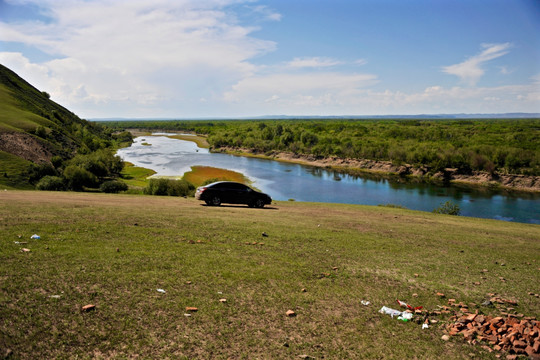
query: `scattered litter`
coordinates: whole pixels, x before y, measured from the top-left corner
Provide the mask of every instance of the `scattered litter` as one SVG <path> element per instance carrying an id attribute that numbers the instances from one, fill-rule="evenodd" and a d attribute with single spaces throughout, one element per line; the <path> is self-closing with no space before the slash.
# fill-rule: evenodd
<path id="1" fill-rule="evenodd" d="M 157 289 L 158 292 L 162 293 L 166 293 L 167 292 L 163 289 Z"/>
<path id="2" fill-rule="evenodd" d="M 383 306 L 379 311 L 379 313 L 387 314 L 391 316 L 392 318 L 397 315 L 397 319 L 400 320 L 407 322 L 413 318 L 413 314 L 409 312 L 405 311 L 401 312 L 401 311 L 390 308 Z"/>
<path id="3" fill-rule="evenodd" d="M 425 323 L 422 325 L 422 329 L 428 329 L 429 327 L 429 325 Z"/>
<path id="4" fill-rule="evenodd" d="M 296 313 L 292 310 L 288 310 L 286 313 L 287 316 L 290 317 L 295 317 L 296 315 Z"/>
<path id="5" fill-rule="evenodd" d="M 406 322 L 413 319 L 413 314 L 408 312 L 404 311 L 401 315 L 396 318 L 399 320 L 401 320 Z"/>
<path id="6" fill-rule="evenodd" d="M 264 237 L 268 237 L 269 235 L 265 232 L 263 232 L 262 235 Z"/>
<path id="7" fill-rule="evenodd" d="M 298 355 L 299 358 L 306 360 L 311 360 L 315 359 L 315 358 L 306 354 L 301 354 L 303 355 Z"/>
<path id="8" fill-rule="evenodd" d="M 224 298 L 218 300 L 220 301 L 218 302 L 225 303 L 228 301 Z"/>
<path id="9" fill-rule="evenodd" d="M 184 316 L 187 317 L 191 317 L 191 314 L 187 313 L 184 313 Z"/>
<path id="10" fill-rule="evenodd" d="M 370 305 L 370 301 L 365 300 L 361 300 L 361 304 L 365 306 L 366 306 Z"/>
<path id="11" fill-rule="evenodd" d="M 448 335 L 444 335 L 440 338 L 444 341 L 448 341 L 450 340 L 450 336 Z"/>
<path id="12" fill-rule="evenodd" d="M 31 239 L 40 239 L 41 237 L 39 235 L 35 234 L 31 236 Z"/>
<path id="13" fill-rule="evenodd" d="M 81 308 L 82 313 L 83 312 L 87 312 L 95 310 L 96 306 L 92 304 L 89 304 L 84 306 Z"/>
<path id="14" fill-rule="evenodd" d="M 221 291 L 216 292 L 221 295 L 222 294 L 224 293 Z"/>
<path id="15" fill-rule="evenodd" d="M 31 250 L 27 248 L 22 248 L 21 251 L 24 252 L 31 252 Z"/>
<path id="16" fill-rule="evenodd" d="M 419 310 L 423 308 L 422 306 L 414 307 L 404 302 L 397 299 L 398 304 L 402 307 L 406 308 L 412 311 Z"/>
<path id="17" fill-rule="evenodd" d="M 15 241 L 14 243 L 18 245 L 21 245 L 28 244 L 28 242 L 23 242 Z"/>
<path id="18" fill-rule="evenodd" d="M 393 319 L 394 316 L 399 316 L 403 313 L 401 311 L 386 307 L 387 306 L 383 306 L 379 311 L 379 313 L 386 314 L 390 315 Z"/>
<path id="19" fill-rule="evenodd" d="M 194 307 L 186 307 L 186 311 L 189 312 L 197 312 L 198 310 L 198 308 Z"/>
<path id="20" fill-rule="evenodd" d="M 50 295 L 49 298 L 60 299 L 61 297 L 61 295 Z"/>

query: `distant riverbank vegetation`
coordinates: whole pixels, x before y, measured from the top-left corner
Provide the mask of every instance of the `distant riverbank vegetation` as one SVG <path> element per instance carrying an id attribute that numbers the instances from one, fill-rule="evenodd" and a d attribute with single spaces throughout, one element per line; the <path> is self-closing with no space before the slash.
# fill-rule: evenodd
<path id="1" fill-rule="evenodd" d="M 379 161 L 389 161 L 396 165 L 404 164 L 426 168 L 431 174 L 451 168 L 462 174 L 483 171 L 493 174 L 503 174 L 540 175 L 540 119 L 453 120 L 342 120 L 312 120 L 301 119 L 297 120 L 244 120 L 186 121 L 128 121 L 106 122 L 107 126 L 117 130 L 135 129 L 190 132 L 205 136 L 214 152 L 224 148 L 246 149 L 256 153 L 266 154 L 277 151 L 288 152 L 300 155 L 310 155 L 321 158 L 365 159 Z"/>

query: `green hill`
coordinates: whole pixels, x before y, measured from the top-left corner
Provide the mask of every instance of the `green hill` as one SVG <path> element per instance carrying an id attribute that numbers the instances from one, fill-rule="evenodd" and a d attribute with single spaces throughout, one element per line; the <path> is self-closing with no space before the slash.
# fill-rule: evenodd
<path id="1" fill-rule="evenodd" d="M 5 66 L 0 65 L 0 186 L 8 188 L 24 188 L 31 187 L 31 169 L 34 163 L 42 166 L 48 164 L 55 166 L 73 157 L 76 153 L 87 154 L 98 149 L 107 148 L 114 144 L 114 139 L 111 130 L 99 125 L 91 123 L 80 118 L 62 106 L 49 99 L 49 94 L 34 87 Z"/>

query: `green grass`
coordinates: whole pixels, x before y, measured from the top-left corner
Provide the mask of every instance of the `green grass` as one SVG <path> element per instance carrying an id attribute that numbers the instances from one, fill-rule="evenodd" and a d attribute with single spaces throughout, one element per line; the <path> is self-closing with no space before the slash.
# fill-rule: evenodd
<path id="1" fill-rule="evenodd" d="M 5 85 L 0 84 L 0 104 L 2 104 L 2 108 L 0 112 L 0 131 L 34 131 L 39 125 L 46 126 L 52 126 L 52 122 L 32 112 L 22 108 L 22 105 L 16 99 L 16 95 L 11 93 Z"/>
<path id="2" fill-rule="evenodd" d="M 131 188 L 145 188 L 148 184 L 148 177 L 149 177 L 156 173 L 156 172 L 150 169 L 135 166 L 131 163 L 125 161 L 125 165 L 121 173 L 121 177 L 124 182 Z"/>
<path id="3" fill-rule="evenodd" d="M 27 183 L 27 179 L 23 177 L 24 172 L 29 168 L 30 162 L 12 154 L 0 150 L 0 190 L 18 188 L 20 189 L 25 187 L 29 189 L 34 187 Z"/>
<path id="4" fill-rule="evenodd" d="M 384 358 L 466 359 L 495 357 L 478 346 L 472 346 L 457 337 L 446 343 L 440 339 L 445 318 L 438 317 L 439 323 L 424 331 L 417 323 L 404 323 L 377 312 L 384 305 L 396 308 L 396 298 L 431 310 L 447 303 L 435 295 L 439 291 L 462 302 L 479 304 L 492 292 L 518 300 L 517 312 L 536 317 L 540 316 L 540 300 L 527 292 L 538 292 L 540 257 L 540 226 L 433 214 L 385 207 L 279 202 L 264 210 L 234 206 L 208 207 L 193 199 L 123 195 L 6 191 L 0 194 L 0 351 L 13 350 L 13 358 L 197 358 L 294 359 L 303 354 L 325 359 Z M 82 314 L 79 309 L 86 304 L 96 304 L 96 311 Z M 188 305 L 200 309 L 189 317 L 184 316 Z M 290 308 L 298 314 L 291 319 L 284 314 Z M 479 307 L 479 311 L 494 313 L 498 309 Z M 369 307 L 360 304 L 361 299 L 373 302 Z M 35 233 L 43 237 L 39 240 L 29 239 Z M 20 247 L 31 249 L 30 253 L 21 252 Z M 28 242 L 18 246 L 15 241 Z"/>

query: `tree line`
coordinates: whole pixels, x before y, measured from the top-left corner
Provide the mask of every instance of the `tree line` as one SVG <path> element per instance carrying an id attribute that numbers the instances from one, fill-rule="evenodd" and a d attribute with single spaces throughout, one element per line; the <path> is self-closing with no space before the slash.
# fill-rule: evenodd
<path id="1" fill-rule="evenodd" d="M 427 168 L 432 174 L 450 167 L 456 169 L 461 173 L 470 173 L 474 171 L 486 171 L 490 173 L 505 173 L 531 175 L 540 175 L 540 119 L 446 120 L 357 120 L 312 120 L 301 119 L 297 120 L 234 120 L 198 121 L 150 121 L 108 122 L 107 126 L 117 129 L 135 128 L 153 130 L 188 131 L 206 135 L 213 150 L 226 147 L 247 149 L 260 153 L 283 151 L 301 155 L 389 161 L 397 165 L 404 164 Z"/>

